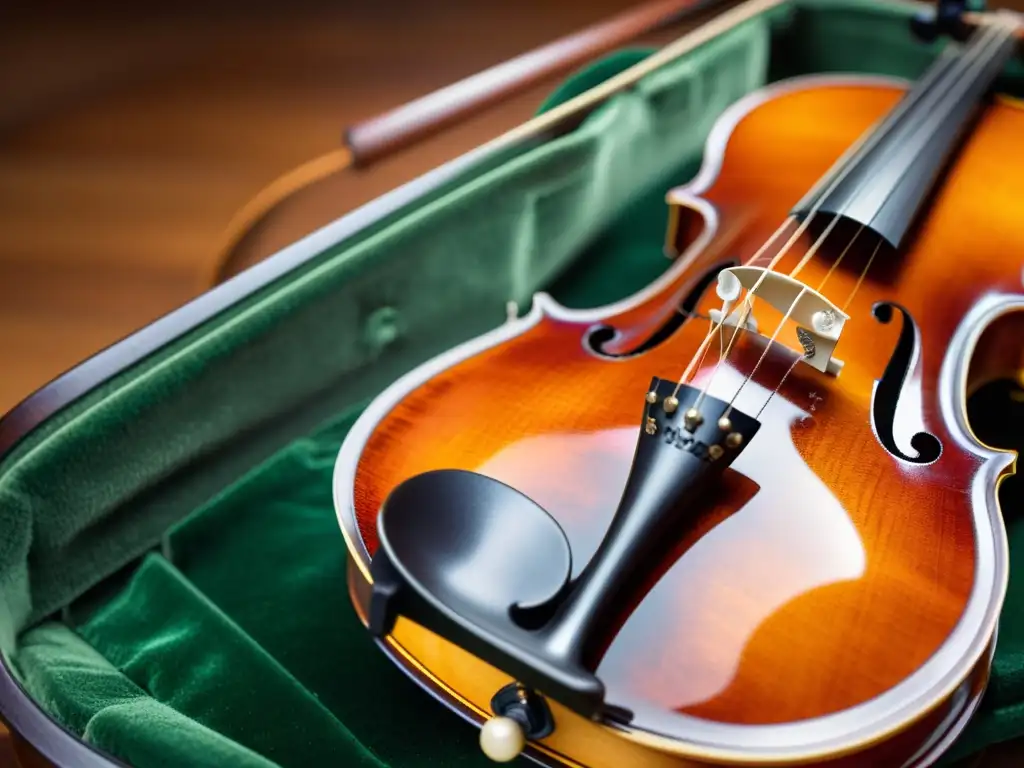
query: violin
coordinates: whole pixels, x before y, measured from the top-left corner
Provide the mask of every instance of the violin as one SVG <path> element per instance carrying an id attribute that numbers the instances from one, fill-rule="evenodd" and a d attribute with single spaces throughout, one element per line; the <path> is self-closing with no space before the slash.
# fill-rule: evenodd
<path id="1" fill-rule="evenodd" d="M 360 618 L 393 661 L 448 706 L 479 726 L 483 753 L 499 763 L 524 754 L 544 764 L 596 767 L 729 765 L 924 766 L 938 760 L 970 720 L 985 689 L 1007 583 L 1008 554 L 996 490 L 1014 470 L 1016 453 L 983 444 L 967 419 L 965 397 L 985 382 L 1018 374 L 1024 336 L 1023 103 L 993 92 L 998 75 L 1017 52 L 1024 22 L 1014 13 L 936 14 L 932 31 L 950 40 L 916 81 L 829 73 L 773 83 L 735 103 L 719 117 L 707 140 L 702 169 L 690 183 L 667 192 L 669 269 L 637 295 L 598 310 L 569 310 L 541 292 L 529 312 L 408 372 L 372 402 L 348 435 L 335 464 L 335 504 L 350 556 L 349 590 Z M 767 5 L 755 0 L 724 14 L 720 24 L 739 23 Z"/>

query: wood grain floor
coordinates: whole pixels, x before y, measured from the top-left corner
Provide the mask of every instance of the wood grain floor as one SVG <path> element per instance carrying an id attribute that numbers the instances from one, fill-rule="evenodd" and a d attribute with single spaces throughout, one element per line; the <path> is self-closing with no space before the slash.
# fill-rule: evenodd
<path id="1" fill-rule="evenodd" d="M 634 0 L 524 0 L 481 3 L 474 0 L 252 3 L 187 0 L 157 11 L 109 1 L 77 6 L 62 3 L 0 9 L 0 414 L 68 367 L 209 288 L 229 221 L 262 188 L 290 168 L 338 147 L 344 127 L 638 3 Z M 312 228 L 526 119 L 553 84 L 551 80 L 422 146 L 345 179 L 330 209 L 310 212 Z M 14 756 L 0 724 L 0 767 L 14 765 Z M 284 244 L 271 238 L 264 250 Z"/>

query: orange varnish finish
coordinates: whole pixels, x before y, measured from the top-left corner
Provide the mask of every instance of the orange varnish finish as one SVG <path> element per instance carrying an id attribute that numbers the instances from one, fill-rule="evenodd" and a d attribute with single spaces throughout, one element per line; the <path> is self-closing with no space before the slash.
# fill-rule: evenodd
<path id="1" fill-rule="evenodd" d="M 976 574 L 975 517 L 970 488 L 984 461 L 955 440 L 939 411 L 939 373 L 952 336 L 963 315 L 989 290 L 1021 293 L 1024 234 L 1019 206 L 1024 197 L 1024 174 L 1014 162 L 1024 130 L 1024 110 L 999 101 L 989 107 L 953 166 L 909 248 L 897 255 L 882 248 L 846 309 L 850 316 L 835 354 L 846 366 L 836 378 L 799 364 L 785 377 L 798 347 L 792 325 L 756 365 L 781 316 L 763 301 L 754 306 L 762 338 L 742 333 L 722 366 L 716 338 L 693 379 L 726 401 L 758 365 L 735 402 L 752 416 L 764 405 L 761 430 L 728 472 L 721 496 L 701 509 L 680 510 L 679 541 L 613 639 L 598 671 L 611 702 L 632 708 L 644 723 L 679 736 L 678 713 L 725 724 L 776 724 L 829 715 L 863 703 L 899 684 L 935 653 L 961 618 Z M 590 323 L 545 317 L 527 332 L 444 371 L 408 395 L 379 425 L 363 449 L 353 490 L 359 531 L 371 556 L 376 549 L 376 513 L 392 487 L 414 474 L 437 468 L 464 467 L 504 481 L 533 498 L 560 521 L 572 544 L 576 572 L 595 549 L 615 509 L 633 452 L 651 376 L 677 380 L 709 330 L 708 311 L 721 305 L 712 288 L 702 299 L 697 314 L 664 343 L 636 357 L 609 362 L 587 351 L 581 342 Z M 602 320 L 623 332 L 622 347 L 635 345 L 668 318 L 690 285 L 721 259 L 748 260 L 786 218 L 790 209 L 856 138 L 894 105 L 902 91 L 890 86 L 821 86 L 779 95 L 752 110 L 732 131 L 718 176 L 701 196 L 717 210 L 716 235 L 702 248 L 671 268 L 678 279 L 636 308 Z M 931 466 L 902 463 L 888 453 L 872 431 L 872 390 L 893 354 L 902 322 L 898 312 L 887 325 L 871 315 L 877 301 L 896 301 L 908 310 L 920 329 L 920 358 L 915 376 L 905 384 L 894 435 L 906 453 L 911 435 L 924 427 L 942 441 L 943 453 Z M 438 642 L 406 629 L 404 647 L 421 665 L 473 701 L 487 702 L 494 681 L 477 682 L 437 656 Z M 842 308 L 847 303 L 877 241 L 863 233 L 819 290 Z M 816 290 L 853 233 L 839 227 L 798 275 Z M 1021 358 L 1019 347 L 1001 361 L 996 345 L 979 376 L 1012 375 Z M 709 223 L 681 203 L 679 238 L 691 237 Z M 807 233 L 774 268 L 788 275 L 814 241 Z M 1018 313 L 999 322 L 1023 327 Z"/>

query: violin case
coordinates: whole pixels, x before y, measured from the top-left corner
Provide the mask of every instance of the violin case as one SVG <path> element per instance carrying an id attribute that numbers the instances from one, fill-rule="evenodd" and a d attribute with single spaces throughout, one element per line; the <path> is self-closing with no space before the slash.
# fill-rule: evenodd
<path id="1" fill-rule="evenodd" d="M 476 730 L 410 680 L 380 652 L 351 607 L 346 578 L 347 555 L 331 496 L 331 477 L 339 445 L 363 406 L 392 381 L 419 363 L 504 321 L 510 299 L 523 311 L 538 290 L 571 307 L 601 306 L 639 290 L 665 269 L 666 191 L 695 174 L 711 125 L 729 104 L 766 83 L 805 73 L 848 71 L 917 78 L 938 48 L 911 35 L 909 20 L 922 7 L 890 0 L 789 0 L 658 68 L 553 136 L 466 155 L 328 225 L 80 365 L 27 400 L 0 423 L 0 713 L 16 738 L 25 765 L 260 768 L 330 765 L 387 768 L 486 766 Z M 1024 572 L 1013 567 L 991 679 L 983 706 L 944 762 L 951 765 L 1024 731 Z M 625 47 L 571 76 L 540 108 L 545 112 L 644 60 L 653 50 Z M 1024 529 L 1003 485 L 1012 556 L 1024 558 Z M 1024 76 L 1008 71 L 1007 88 L 1019 88 Z"/>

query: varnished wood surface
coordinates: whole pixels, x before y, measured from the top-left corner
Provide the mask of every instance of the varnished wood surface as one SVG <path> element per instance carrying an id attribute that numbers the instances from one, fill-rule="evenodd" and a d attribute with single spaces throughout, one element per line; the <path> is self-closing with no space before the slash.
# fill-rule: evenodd
<path id="1" fill-rule="evenodd" d="M 911 249 L 882 255 L 865 273 L 875 242 L 867 238 L 854 245 L 838 268 L 829 272 L 852 235 L 837 229 L 799 275 L 850 314 L 837 354 L 846 364 L 837 380 L 801 365 L 786 375 L 798 347 L 791 325 L 768 351 L 758 338 L 741 334 L 730 357 L 719 367 L 720 346 L 713 343 L 693 379 L 718 397 L 753 415 L 763 407 L 761 431 L 737 462 L 736 492 L 689 514 L 660 579 L 621 628 L 598 669 L 612 702 L 638 712 L 641 727 L 701 740 L 703 725 L 683 714 L 721 723 L 768 725 L 832 715 L 869 702 L 897 685 L 930 660 L 957 625 L 973 587 L 975 565 L 992 576 L 993 560 L 977 563 L 974 527 L 989 519 L 989 510 L 973 507 L 969 491 L 984 462 L 960 442 L 941 417 L 938 380 L 954 332 L 964 314 L 991 290 L 1023 294 L 1019 257 L 1024 239 L 1013 201 L 1024 196 L 1024 176 L 1006 160 L 1024 123 L 1021 105 L 1000 102 L 987 111 L 938 196 Z M 566 530 L 577 563 L 586 561 L 608 524 L 628 468 L 651 375 L 677 380 L 708 330 L 707 320 L 688 321 L 670 340 L 643 355 L 609 364 L 583 350 L 580 337 L 593 321 L 546 317 L 528 332 L 445 371 L 402 398 L 365 445 L 354 490 L 359 531 L 371 555 L 375 548 L 375 516 L 390 489 L 406 477 L 435 468 L 460 467 L 483 472 L 525 492 L 553 514 Z M 718 234 L 672 283 L 641 305 L 605 319 L 617 329 L 645 329 L 622 343 L 628 348 L 671 315 L 693 280 L 726 257 L 750 258 L 842 151 L 894 104 L 901 91 L 876 85 L 808 89 L 777 97 L 751 112 L 733 131 L 718 180 L 704 196 L 718 210 Z M 872 388 L 891 358 L 902 323 L 882 324 L 871 313 L 878 301 L 897 301 L 909 310 L 921 330 L 920 387 L 907 397 L 911 421 L 897 423 L 896 439 L 906 451 L 916 418 L 944 444 L 940 458 L 931 465 L 903 467 L 878 443 L 870 415 Z M 1016 375 L 1019 349 L 1001 359 L 986 357 L 986 374 Z M 788 274 L 813 244 L 805 234 L 775 268 Z M 771 335 L 782 316 L 760 301 L 756 315 L 764 334 Z M 474 682 L 453 667 L 447 684 L 478 699 Z M 713 293 L 700 304 L 701 316 L 721 304 Z M 982 548 L 1002 548 L 998 524 Z M 1019 309 L 993 325 L 1019 327 Z M 423 649 L 436 660 L 436 643 L 428 641 Z"/>

